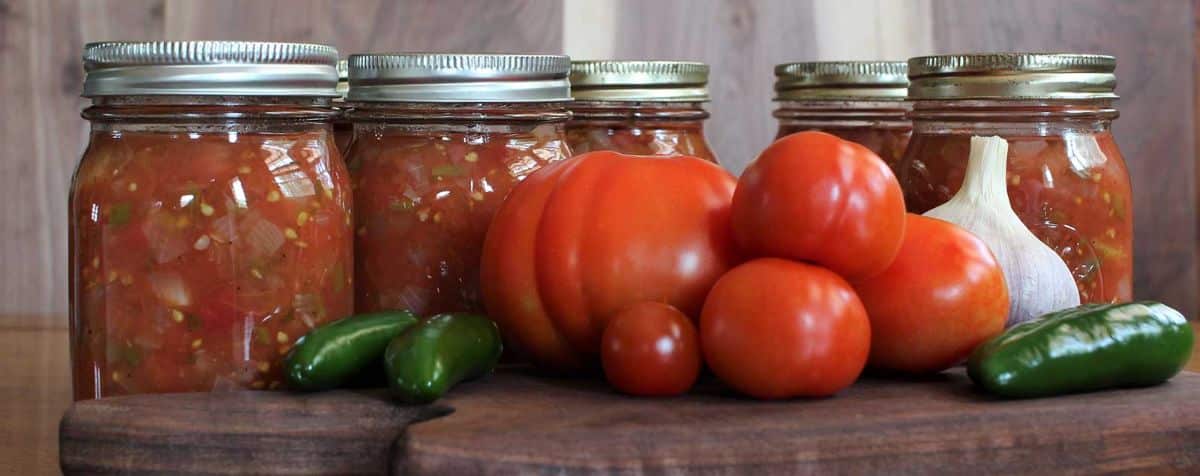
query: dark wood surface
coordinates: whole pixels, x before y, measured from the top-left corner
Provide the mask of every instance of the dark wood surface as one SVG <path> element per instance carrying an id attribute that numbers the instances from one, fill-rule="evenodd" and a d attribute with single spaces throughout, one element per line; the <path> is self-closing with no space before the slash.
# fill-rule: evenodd
<path id="1" fill-rule="evenodd" d="M 304 395 L 273 392 L 196 393 L 149 397 L 118 397 L 76 404 L 64 415 L 60 428 L 60 464 L 65 473 L 78 474 L 115 471 L 126 472 L 252 474 L 297 472 L 311 474 L 385 474 L 390 463 L 393 443 L 409 423 L 445 414 L 450 410 L 442 406 L 405 406 L 389 403 L 382 390 L 371 392 L 338 391 Z"/>
<path id="2" fill-rule="evenodd" d="M 1034 400 L 1000 401 L 978 393 L 959 370 L 921 381 L 866 378 L 835 398 L 764 403 L 737 397 L 710 381 L 688 396 L 671 399 L 636 399 L 616 394 L 599 381 L 545 379 L 512 370 L 464 386 L 431 407 L 397 406 L 374 394 L 343 391 L 301 396 L 266 392 L 246 392 L 123 397 L 78 403 L 64 416 L 61 427 L 61 462 L 65 473 L 99 471 L 253 473 L 382 472 L 389 463 L 392 474 L 755 474 L 932 473 L 1083 474 L 1112 471 L 1200 472 L 1200 374 L 1185 373 L 1163 386 Z"/>

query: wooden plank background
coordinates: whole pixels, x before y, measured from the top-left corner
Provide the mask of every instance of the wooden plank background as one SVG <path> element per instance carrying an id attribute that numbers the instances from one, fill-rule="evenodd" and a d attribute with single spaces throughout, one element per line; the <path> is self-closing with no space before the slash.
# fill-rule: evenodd
<path id="1" fill-rule="evenodd" d="M 724 164 L 737 173 L 774 135 L 771 67 L 778 62 L 818 59 L 900 59 L 924 53 L 995 50 L 1055 50 L 1117 54 L 1121 117 L 1114 128 L 1127 158 L 1135 185 L 1137 297 L 1165 301 L 1194 316 L 1198 310 L 1196 153 L 1194 7 L 1190 0 L 1021 0 L 1002 2 L 983 0 L 656 0 L 408 0 L 0 0 L 0 101 L 0 145 L 0 267 L 0 313 L 24 315 L 21 321 L 62 328 L 66 302 L 66 190 L 86 137 L 86 123 L 81 118 L 79 49 L 84 42 L 105 39 L 251 39 L 332 43 L 345 52 L 403 50 L 565 52 L 576 57 L 692 59 L 712 63 L 713 116 L 707 132 Z"/>
<path id="2" fill-rule="evenodd" d="M 737 172 L 772 138 L 776 126 L 771 115 L 771 67 L 778 62 L 821 59 L 902 59 L 917 54 L 979 50 L 1058 50 L 1117 54 L 1121 117 L 1115 128 L 1135 183 L 1137 297 L 1163 300 L 1197 316 L 1197 138 L 1200 101 L 1196 96 L 1199 0 L 1012 0 L 533 0 L 0 0 L 0 188 L 0 373 L 0 422 L 0 468 L 16 474 L 56 473 L 56 421 L 70 399 L 66 347 L 66 190 L 86 137 L 87 124 L 77 115 L 85 102 L 77 97 L 81 86 L 80 47 L 86 41 L 120 39 L 250 39 L 333 43 L 345 52 L 403 50 L 565 52 L 576 57 L 691 59 L 712 63 L 713 116 L 707 133 L 726 166 Z"/>

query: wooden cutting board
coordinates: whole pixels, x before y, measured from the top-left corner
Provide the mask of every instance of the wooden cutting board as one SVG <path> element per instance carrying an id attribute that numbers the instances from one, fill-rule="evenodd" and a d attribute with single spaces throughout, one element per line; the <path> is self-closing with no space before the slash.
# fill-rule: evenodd
<path id="1" fill-rule="evenodd" d="M 340 391 L 308 395 L 262 392 L 131 396 L 75 403 L 60 422 L 61 464 L 65 473 L 108 471 L 189 473 L 265 473 L 526 474 L 530 473 L 645 474 L 962 473 L 1061 474 L 1130 471 L 1200 474 L 1200 375 L 1186 372 L 1163 386 L 1033 400 L 1001 401 L 979 394 L 959 370 L 921 381 L 865 378 L 835 398 L 762 403 L 737 397 L 710 381 L 684 398 L 636 399 L 615 394 L 599 381 L 544 379 L 511 369 L 462 387 L 432 406 L 402 406 L 388 402 L 381 391 Z"/>

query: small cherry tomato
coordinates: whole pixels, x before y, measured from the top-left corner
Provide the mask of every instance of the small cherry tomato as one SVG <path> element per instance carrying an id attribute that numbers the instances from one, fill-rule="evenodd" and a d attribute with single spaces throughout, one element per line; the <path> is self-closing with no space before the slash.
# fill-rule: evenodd
<path id="1" fill-rule="evenodd" d="M 891 265 L 879 274 L 853 283 L 868 312 L 872 338 L 869 362 L 870 367 L 917 374 L 939 372 L 965 359 L 976 346 L 1003 331 L 1010 305 L 1002 270 L 985 243 L 969 232 L 949 222 L 909 213 L 905 238 L 899 254 Z"/>
<path id="2" fill-rule="evenodd" d="M 871 336 L 866 311 L 851 286 L 841 277 L 827 269 L 808 264 L 773 258 L 763 258 L 748 262 L 731 270 L 718 280 L 705 302 L 700 323 L 701 345 L 706 363 L 720 379 L 738 391 L 753 397 L 764 399 L 829 396 L 851 385 L 859 376 L 867 360 Z"/>
<path id="3" fill-rule="evenodd" d="M 617 313 L 609 322 L 602 335 L 601 358 L 605 375 L 610 384 L 624 393 L 643 396 L 669 396 L 684 393 L 694 384 L 700 369 L 700 355 L 695 327 L 691 321 L 679 310 L 667 304 L 655 302 L 641 302 L 632 305 Z"/>
<path id="4" fill-rule="evenodd" d="M 815 262 L 849 279 L 876 274 L 888 266 L 899 250 L 905 223 L 905 207 L 900 186 L 890 169 L 875 153 L 860 145 L 822 132 L 808 131 L 786 136 L 767 147 L 740 177 L 732 202 L 732 222 L 735 239 L 744 252 L 754 257 L 773 257 Z"/>

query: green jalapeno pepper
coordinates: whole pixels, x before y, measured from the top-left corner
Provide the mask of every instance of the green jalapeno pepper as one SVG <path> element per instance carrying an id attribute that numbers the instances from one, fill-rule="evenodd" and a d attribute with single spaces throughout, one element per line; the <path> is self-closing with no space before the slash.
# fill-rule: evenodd
<path id="1" fill-rule="evenodd" d="M 308 391 L 332 389 L 350 382 L 355 379 L 362 380 L 362 373 L 381 358 L 389 342 L 404 330 L 417 323 L 418 319 L 409 311 L 391 311 L 377 313 L 356 315 L 323 325 L 312 330 L 298 340 L 284 359 L 284 370 L 289 389 Z"/>
<path id="2" fill-rule="evenodd" d="M 494 322 L 481 315 L 462 313 L 436 315 L 424 320 L 395 337 L 387 347 L 384 358 L 389 384 L 393 394 L 400 400 L 411 403 L 427 403 L 438 399 L 457 383 L 486 375 L 494 368 L 501 354 L 502 346 L 499 332 Z"/>
<path id="3" fill-rule="evenodd" d="M 1017 325 L 975 349 L 968 361 L 968 375 L 975 383 L 991 393 L 1008 398 L 1038 397 L 1122 387 L 1148 386 L 1163 382 L 1180 372 L 1189 360 L 1193 346 L 1193 332 L 1186 319 L 1177 311 L 1163 304 L 1154 302 L 1134 302 L 1121 304 L 1090 304 L 1048 314 L 1038 319 Z"/>

